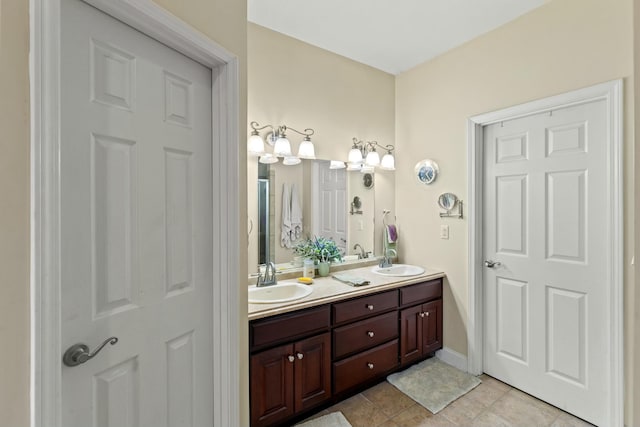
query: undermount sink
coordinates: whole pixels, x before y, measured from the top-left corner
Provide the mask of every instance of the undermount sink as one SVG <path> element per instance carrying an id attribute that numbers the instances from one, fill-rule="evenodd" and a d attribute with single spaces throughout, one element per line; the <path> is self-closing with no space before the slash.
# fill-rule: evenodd
<path id="1" fill-rule="evenodd" d="M 256 304 L 262 303 L 265 304 L 285 302 L 292 301 L 306 297 L 312 293 L 312 289 L 310 286 L 293 282 L 284 282 L 279 284 L 271 286 L 249 288 L 248 297 L 248 302 Z"/>
<path id="2" fill-rule="evenodd" d="M 389 267 L 374 267 L 371 271 L 374 273 L 385 276 L 403 277 L 420 275 L 425 272 L 424 268 L 418 266 L 401 264 L 396 264 Z"/>

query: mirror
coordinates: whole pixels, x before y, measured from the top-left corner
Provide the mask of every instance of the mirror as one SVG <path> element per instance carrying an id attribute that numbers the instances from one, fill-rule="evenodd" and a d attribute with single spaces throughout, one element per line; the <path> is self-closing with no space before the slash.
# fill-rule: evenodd
<path id="1" fill-rule="evenodd" d="M 254 191 L 257 198 L 257 210 L 251 222 L 256 224 L 255 237 L 249 239 L 249 272 L 256 273 L 258 264 L 263 264 L 268 260 L 275 262 L 279 271 L 301 267 L 300 260 L 294 260 L 293 246 L 303 239 L 316 235 L 333 239 L 350 261 L 356 259 L 362 251 L 374 254 L 375 174 L 363 174 L 358 171 L 348 171 L 344 169 L 330 169 L 330 160 L 306 160 L 297 165 L 287 167 L 281 163 L 261 164 L 257 162 L 257 184 Z M 252 253 L 257 255 L 252 266 Z"/>

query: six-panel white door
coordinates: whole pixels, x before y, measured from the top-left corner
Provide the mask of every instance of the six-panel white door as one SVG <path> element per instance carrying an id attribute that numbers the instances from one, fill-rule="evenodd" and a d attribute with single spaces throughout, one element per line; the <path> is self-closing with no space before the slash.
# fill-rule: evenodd
<path id="1" fill-rule="evenodd" d="M 610 381 L 608 344 L 609 314 L 606 243 L 610 238 L 607 229 L 609 208 L 607 202 L 606 106 L 604 100 L 490 125 L 484 128 L 484 258 L 501 263 L 492 268 L 484 267 L 484 372 L 554 405 L 598 425 L 606 424 Z"/>
<path id="2" fill-rule="evenodd" d="M 131 427 L 135 426 L 180 427 L 213 425 L 212 271 L 215 267 L 212 257 L 211 70 L 78 0 L 62 1 L 61 138 L 61 254 L 62 309 L 61 338 L 63 349 L 81 341 L 93 349 L 107 337 L 116 336 L 120 341 L 114 346 L 107 345 L 94 359 L 75 367 L 62 367 L 62 424 L 67 427 Z"/>
<path id="3" fill-rule="evenodd" d="M 330 169 L 330 161 L 315 161 L 314 172 L 317 177 L 318 187 L 316 197 L 318 209 L 313 209 L 317 216 L 314 220 L 315 228 L 314 233 L 318 235 L 329 239 L 333 239 L 342 253 L 346 253 L 347 243 L 347 176 L 346 169 Z"/>

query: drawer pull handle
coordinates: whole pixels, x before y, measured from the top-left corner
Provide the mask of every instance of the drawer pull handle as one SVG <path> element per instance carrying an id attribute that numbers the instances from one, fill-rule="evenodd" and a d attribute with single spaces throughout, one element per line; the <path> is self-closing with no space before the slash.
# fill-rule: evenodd
<path id="1" fill-rule="evenodd" d="M 367 334 L 370 338 L 373 338 L 374 336 L 374 332 L 372 331 L 368 331 Z"/>
<path id="2" fill-rule="evenodd" d="M 368 364 L 367 362 L 367 367 L 371 370 L 375 369 L 374 368 L 374 364 L 370 362 Z"/>
<path id="3" fill-rule="evenodd" d="M 304 355 L 302 353 L 298 352 L 296 355 L 299 360 L 303 359 Z"/>
<path id="4" fill-rule="evenodd" d="M 374 310 L 374 306 L 371 304 L 367 304 L 366 307 L 368 310 L 372 311 Z"/>
<path id="5" fill-rule="evenodd" d="M 295 357 L 292 355 L 288 355 L 288 357 L 287 357 L 289 362 L 293 363 L 295 361 Z"/>

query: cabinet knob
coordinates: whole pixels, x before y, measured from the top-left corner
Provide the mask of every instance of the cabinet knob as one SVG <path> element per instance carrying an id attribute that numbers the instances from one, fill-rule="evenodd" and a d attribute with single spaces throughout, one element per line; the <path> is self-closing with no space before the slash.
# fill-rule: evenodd
<path id="1" fill-rule="evenodd" d="M 424 318 L 425 317 L 425 313 L 424 312 L 420 312 L 419 314 L 421 318 Z"/>
<path id="2" fill-rule="evenodd" d="M 368 310 L 373 311 L 374 307 L 372 304 L 367 304 L 366 307 Z"/>
<path id="3" fill-rule="evenodd" d="M 368 331 L 367 334 L 370 338 L 373 338 L 374 336 L 374 332 L 372 331 Z"/>
<path id="4" fill-rule="evenodd" d="M 296 355 L 298 359 L 301 359 L 299 360 L 303 359 L 304 355 L 302 353 L 298 352 Z"/>
<path id="5" fill-rule="evenodd" d="M 289 362 L 293 363 L 295 361 L 295 357 L 292 355 L 288 355 L 288 357 L 287 357 Z"/>
<path id="6" fill-rule="evenodd" d="M 370 370 L 374 369 L 374 364 L 370 362 L 368 364 L 367 362 L 367 366 Z"/>
<path id="7" fill-rule="evenodd" d="M 428 318 L 430 314 L 429 312 L 425 312 L 425 314 Z"/>

